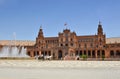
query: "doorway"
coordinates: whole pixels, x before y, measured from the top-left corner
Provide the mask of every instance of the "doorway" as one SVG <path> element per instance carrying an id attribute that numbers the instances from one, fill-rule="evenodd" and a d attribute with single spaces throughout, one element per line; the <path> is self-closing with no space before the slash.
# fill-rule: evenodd
<path id="1" fill-rule="evenodd" d="M 58 52 L 58 59 L 61 60 L 62 58 L 62 51 L 60 49 Z"/>

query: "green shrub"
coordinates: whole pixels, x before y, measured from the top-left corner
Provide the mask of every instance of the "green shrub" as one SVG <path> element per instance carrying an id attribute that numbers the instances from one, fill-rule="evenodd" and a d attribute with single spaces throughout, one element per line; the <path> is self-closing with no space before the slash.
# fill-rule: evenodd
<path id="1" fill-rule="evenodd" d="M 82 55 L 83 60 L 87 60 L 87 55 Z"/>

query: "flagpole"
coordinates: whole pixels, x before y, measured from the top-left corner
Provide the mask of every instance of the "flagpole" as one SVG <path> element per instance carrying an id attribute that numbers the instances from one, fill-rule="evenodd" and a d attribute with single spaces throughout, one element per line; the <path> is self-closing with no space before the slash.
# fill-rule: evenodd
<path id="1" fill-rule="evenodd" d="M 67 30 L 67 23 L 64 24 L 64 25 L 66 28 Z"/>

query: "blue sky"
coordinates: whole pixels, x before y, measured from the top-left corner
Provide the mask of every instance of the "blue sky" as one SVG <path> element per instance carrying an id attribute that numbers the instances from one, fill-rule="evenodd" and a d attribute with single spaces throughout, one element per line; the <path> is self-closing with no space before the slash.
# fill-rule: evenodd
<path id="1" fill-rule="evenodd" d="M 42 24 L 43 32 L 44 30 L 44 35 L 47 37 L 53 36 L 53 37 L 58 35 L 58 32 L 62 32 L 66 27 L 65 28 L 64 23 L 67 23 L 67 28 L 69 28 L 77 33 L 77 35 L 95 35 L 93 34 L 97 33 L 97 28 L 99 20 L 101 21 L 103 26 L 104 32 L 105 33 L 107 37 L 120 37 L 120 0 L 0 0 L 0 40 L 12 40 L 14 36 L 13 33 L 17 34 L 16 35 L 16 39 L 19 40 L 35 40 L 38 34 L 39 29 Z"/>

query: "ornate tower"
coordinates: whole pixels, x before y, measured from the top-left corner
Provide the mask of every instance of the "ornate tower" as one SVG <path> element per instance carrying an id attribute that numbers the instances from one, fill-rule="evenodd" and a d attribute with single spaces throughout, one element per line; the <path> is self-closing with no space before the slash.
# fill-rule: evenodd
<path id="1" fill-rule="evenodd" d="M 40 49 L 44 47 L 44 42 L 45 44 L 44 37 L 42 27 L 41 25 L 40 27 L 40 31 L 39 29 L 38 37 L 36 39 L 36 48 L 39 48 Z"/>
<path id="2" fill-rule="evenodd" d="M 38 38 L 39 38 L 43 39 L 44 37 L 42 29 L 42 26 L 40 26 L 40 29 L 38 34 Z"/>
<path id="3" fill-rule="evenodd" d="M 103 29 L 100 21 L 98 25 L 98 30 L 97 34 L 99 35 L 103 35 Z"/>
<path id="4" fill-rule="evenodd" d="M 101 48 L 103 48 L 105 44 L 105 41 L 106 37 L 104 33 L 103 35 L 103 30 L 101 22 L 99 22 L 97 32 L 97 37 L 98 35 L 97 39 L 98 37 L 97 42 L 97 46 Z"/>

